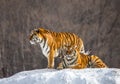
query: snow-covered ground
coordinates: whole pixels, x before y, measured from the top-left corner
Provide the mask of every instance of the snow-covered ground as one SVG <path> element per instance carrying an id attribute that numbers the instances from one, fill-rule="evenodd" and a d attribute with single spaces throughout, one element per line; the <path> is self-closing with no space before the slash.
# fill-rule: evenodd
<path id="1" fill-rule="evenodd" d="M 28 71 L 24 71 L 16 74 L 10 77 L 6 78 L 0 79 L 0 84 L 120 84 L 120 69 L 115 68 L 99 69 L 94 69 L 88 68 L 90 69 L 82 69 L 78 70 L 70 69 L 57 70 L 53 69 L 43 69 Z"/>

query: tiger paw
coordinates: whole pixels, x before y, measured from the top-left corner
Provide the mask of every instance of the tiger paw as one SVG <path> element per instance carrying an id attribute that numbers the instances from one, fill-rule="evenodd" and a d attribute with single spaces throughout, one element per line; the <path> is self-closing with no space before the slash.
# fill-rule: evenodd
<path id="1" fill-rule="evenodd" d="M 49 66 L 46 68 L 50 69 L 54 69 L 54 67 Z"/>
<path id="2" fill-rule="evenodd" d="M 57 67 L 57 70 L 59 70 L 63 69 L 63 67 Z"/>

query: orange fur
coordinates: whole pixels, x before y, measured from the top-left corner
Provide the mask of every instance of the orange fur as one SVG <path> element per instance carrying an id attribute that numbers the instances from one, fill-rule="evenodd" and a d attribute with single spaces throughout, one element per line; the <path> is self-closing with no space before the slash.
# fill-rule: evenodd
<path id="1" fill-rule="evenodd" d="M 56 57 L 60 55 L 60 51 L 62 50 L 65 45 L 70 45 L 74 46 L 77 45 L 77 47 L 76 47 L 79 51 L 80 52 L 84 52 L 84 48 L 83 41 L 76 35 L 72 33 L 62 32 L 55 32 L 47 30 L 43 28 L 40 28 L 33 30 L 30 35 L 30 42 L 33 44 L 38 44 L 36 43 L 40 44 L 40 45 L 42 49 L 43 54 L 47 57 L 48 61 L 48 68 L 53 68 L 54 66 L 54 57 Z"/>
<path id="2" fill-rule="evenodd" d="M 79 53 L 77 49 L 76 49 L 69 51 L 69 54 L 67 50 L 65 50 L 61 53 L 64 53 L 64 57 L 61 63 L 59 64 L 58 69 L 69 68 L 76 69 L 91 68 L 106 68 L 107 66 L 99 57 L 94 55 L 90 56 L 80 53 Z M 70 64 L 69 60 L 67 60 L 68 57 L 71 58 L 71 62 Z M 73 60 L 76 59 L 73 63 L 72 64 L 72 60 Z"/>

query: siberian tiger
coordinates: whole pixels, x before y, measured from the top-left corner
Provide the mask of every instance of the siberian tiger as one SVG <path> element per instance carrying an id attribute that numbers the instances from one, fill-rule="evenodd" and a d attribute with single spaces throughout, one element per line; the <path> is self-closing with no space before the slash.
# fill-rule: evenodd
<path id="1" fill-rule="evenodd" d="M 61 54 L 62 58 L 61 56 L 62 61 L 57 68 L 57 69 L 70 68 L 75 69 L 90 68 L 107 68 L 106 64 L 104 63 L 103 62 L 98 56 L 92 55 L 90 56 L 83 53 L 78 52 L 77 48 L 76 50 L 75 48 L 68 51 L 67 47 L 66 49 L 63 49 L 62 52 L 62 56 Z"/>
<path id="2" fill-rule="evenodd" d="M 62 32 L 55 32 L 47 30 L 43 28 L 40 28 L 32 30 L 31 35 L 30 33 L 30 37 L 29 39 L 31 44 L 40 44 L 41 49 L 45 57 L 47 57 L 48 61 L 48 66 L 46 67 L 50 68 L 54 68 L 54 57 L 55 57 L 59 56 L 60 52 L 65 45 L 70 45 L 74 46 L 77 45 L 77 49 L 80 51 L 78 52 L 85 53 L 84 48 L 83 42 L 81 38 L 80 38 L 76 35 L 72 33 Z"/>

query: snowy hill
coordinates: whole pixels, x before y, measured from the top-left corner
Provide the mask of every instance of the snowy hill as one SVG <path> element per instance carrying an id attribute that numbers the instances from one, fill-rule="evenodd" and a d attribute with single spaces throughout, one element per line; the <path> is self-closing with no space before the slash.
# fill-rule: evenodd
<path id="1" fill-rule="evenodd" d="M 0 79 L 0 84 L 120 84 L 120 69 L 113 68 L 109 69 L 110 68 L 106 69 L 92 69 L 88 68 L 90 69 L 82 69 L 78 70 L 70 69 L 59 70 L 51 69 L 43 69 L 28 71 L 24 71 L 16 74 L 10 77 L 6 78 Z"/>

